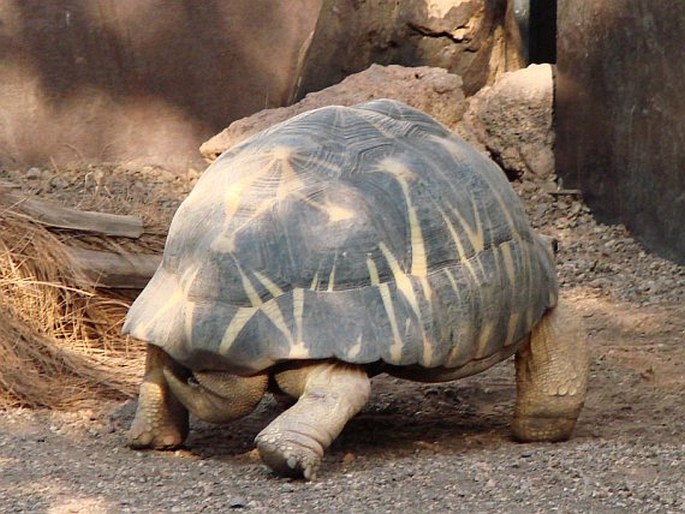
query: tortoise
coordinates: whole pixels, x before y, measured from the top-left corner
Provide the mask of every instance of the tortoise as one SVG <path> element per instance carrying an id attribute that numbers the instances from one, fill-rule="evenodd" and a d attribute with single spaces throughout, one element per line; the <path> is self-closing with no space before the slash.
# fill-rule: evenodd
<path id="1" fill-rule="evenodd" d="M 298 400 L 255 437 L 261 459 L 278 474 L 314 479 L 325 450 L 370 397 L 370 378 L 380 373 L 423 382 L 449 381 L 478 373 L 515 354 L 517 399 L 512 426 L 514 438 L 523 441 L 556 441 L 569 439 L 584 401 L 589 366 L 585 335 L 571 305 L 559 298 L 551 242 L 533 231 L 517 196 L 499 167 L 429 116 L 397 101 L 382 99 L 347 107 L 329 106 L 305 112 L 257 134 L 224 152 L 205 172 L 173 217 L 160 266 L 127 314 L 123 332 L 148 343 L 145 373 L 128 441 L 132 448 L 172 449 L 182 444 L 188 434 L 189 412 L 209 422 L 226 423 L 252 412 L 267 390 L 282 392 Z"/>

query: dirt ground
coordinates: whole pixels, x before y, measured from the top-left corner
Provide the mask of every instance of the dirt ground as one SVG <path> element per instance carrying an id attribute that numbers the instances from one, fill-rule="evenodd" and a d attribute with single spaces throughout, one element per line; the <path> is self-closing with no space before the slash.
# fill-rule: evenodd
<path id="1" fill-rule="evenodd" d="M 556 444 L 517 444 L 510 439 L 508 427 L 514 399 L 513 363 L 509 360 L 480 375 L 449 384 L 422 385 L 382 376 L 374 379 L 371 403 L 349 424 L 327 454 L 318 480 L 312 483 L 275 477 L 257 460 L 252 439 L 281 409 L 272 398 L 265 400 L 254 414 L 228 427 L 215 427 L 195 420 L 185 449 L 173 452 L 135 451 L 125 448 L 125 432 L 135 409 L 135 401 L 93 403 L 73 412 L 15 409 L 0 415 L 0 512 L 69 512 L 326 512 L 611 513 L 677 513 L 685 510 L 685 269 L 648 253 L 621 227 L 601 226 L 574 192 L 548 192 L 551 188 L 524 181 L 513 184 L 524 199 L 533 224 L 542 232 L 559 238 L 561 245 L 558 262 L 563 294 L 573 300 L 587 325 L 593 358 L 589 395 L 573 440 Z M 0 178 L 18 182 L 25 191 L 55 199 L 66 205 L 144 215 L 148 227 L 165 227 L 180 200 L 190 189 L 199 172 L 195 170 L 180 178 L 152 168 L 135 169 L 115 165 L 66 170 L 2 170 Z"/>

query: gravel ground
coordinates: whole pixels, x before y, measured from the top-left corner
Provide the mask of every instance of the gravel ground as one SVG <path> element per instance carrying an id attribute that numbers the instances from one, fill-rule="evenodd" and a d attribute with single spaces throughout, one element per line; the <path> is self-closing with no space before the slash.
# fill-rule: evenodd
<path id="1" fill-rule="evenodd" d="M 256 459 L 252 439 L 282 408 L 272 399 L 265 400 L 254 414 L 225 428 L 194 421 L 186 449 L 174 452 L 137 452 L 125 448 L 125 431 L 133 415 L 135 402 L 93 404 L 74 412 L 11 410 L 0 417 L 0 512 L 99 513 L 136 512 L 321 512 L 616 513 L 685 513 L 685 347 L 685 269 L 648 253 L 623 228 L 599 225 L 579 197 L 524 181 L 514 185 L 525 201 L 533 224 L 542 232 L 556 237 L 562 242 L 557 264 L 564 294 L 575 302 L 587 325 L 593 353 L 590 393 L 573 440 L 556 444 L 518 444 L 509 440 L 508 425 L 514 398 L 513 364 L 510 360 L 482 374 L 450 384 L 421 385 L 386 377 L 375 377 L 371 402 L 347 427 L 328 452 L 318 480 L 312 483 L 275 477 Z M 25 190 L 83 208 L 106 205 L 111 212 L 142 211 L 148 223 L 162 228 L 196 176 L 195 171 L 180 179 L 153 169 L 131 169 L 115 165 L 76 170 L 3 170 L 0 177 L 20 183 Z M 134 207 L 146 200 L 147 210 Z"/>

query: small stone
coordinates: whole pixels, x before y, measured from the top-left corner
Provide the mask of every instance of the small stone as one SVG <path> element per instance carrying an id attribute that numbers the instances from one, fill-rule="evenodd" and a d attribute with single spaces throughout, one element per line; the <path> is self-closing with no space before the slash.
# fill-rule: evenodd
<path id="1" fill-rule="evenodd" d="M 342 457 L 342 462 L 344 465 L 348 465 L 354 462 L 356 458 L 356 457 L 353 453 L 349 452 L 348 452 Z"/>
<path id="2" fill-rule="evenodd" d="M 50 180 L 50 184 L 53 189 L 65 189 L 68 185 L 68 184 L 67 180 L 59 176 L 55 176 Z"/>
<path id="3" fill-rule="evenodd" d="M 246 500 L 243 497 L 237 496 L 232 498 L 229 501 L 229 508 L 233 509 L 237 509 L 244 508 L 247 504 Z"/>
<path id="4" fill-rule="evenodd" d="M 33 167 L 29 169 L 28 169 L 26 173 L 25 178 L 28 180 L 36 180 L 41 178 L 42 176 L 42 170 L 38 168 L 34 167 Z"/>
<path id="5" fill-rule="evenodd" d="M 292 483 L 288 482 L 286 483 L 284 483 L 281 487 L 281 491 L 283 492 L 290 493 L 295 491 L 295 487 Z"/>

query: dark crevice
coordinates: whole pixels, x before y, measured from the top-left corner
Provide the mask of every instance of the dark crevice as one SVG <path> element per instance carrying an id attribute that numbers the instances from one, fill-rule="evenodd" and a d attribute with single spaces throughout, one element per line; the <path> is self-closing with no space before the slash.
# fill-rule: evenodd
<path id="1" fill-rule="evenodd" d="M 456 43 L 461 43 L 469 40 L 464 37 L 456 37 L 453 33 L 446 31 L 436 31 L 424 26 L 422 26 L 412 23 L 407 23 L 407 27 L 412 31 L 426 37 L 437 38 L 446 38 Z M 466 28 L 466 24 L 461 26 L 457 27 L 457 29 Z"/>

